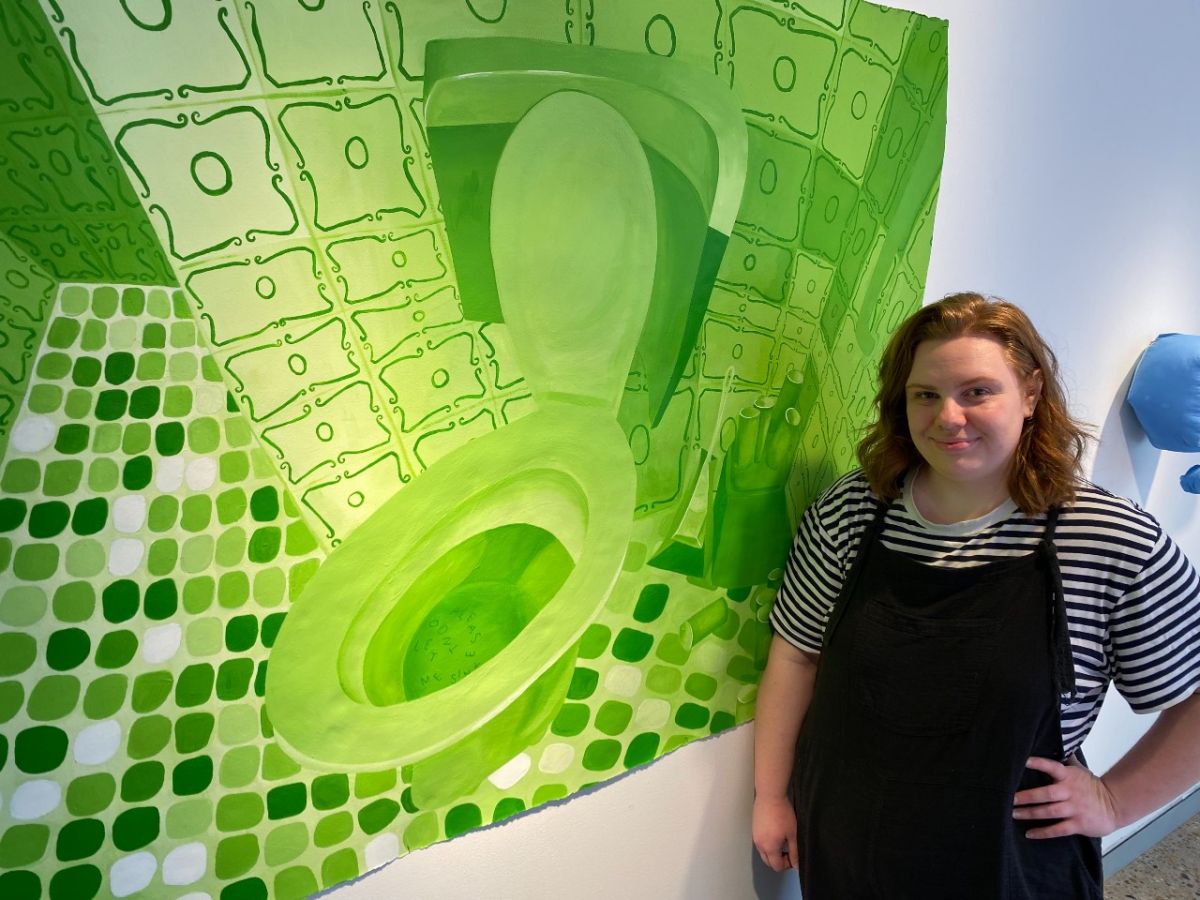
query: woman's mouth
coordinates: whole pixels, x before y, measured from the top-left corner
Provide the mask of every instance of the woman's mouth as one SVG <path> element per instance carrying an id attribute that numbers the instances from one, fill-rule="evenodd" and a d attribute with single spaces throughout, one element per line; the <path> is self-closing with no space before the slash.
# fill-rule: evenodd
<path id="1" fill-rule="evenodd" d="M 935 440 L 935 443 L 942 449 L 949 452 L 961 451 L 966 449 L 972 445 L 974 440 L 963 439 L 945 440 Z"/>

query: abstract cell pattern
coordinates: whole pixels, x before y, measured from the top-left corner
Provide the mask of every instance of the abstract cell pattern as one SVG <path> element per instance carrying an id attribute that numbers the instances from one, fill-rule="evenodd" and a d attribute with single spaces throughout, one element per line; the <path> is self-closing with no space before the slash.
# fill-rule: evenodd
<path id="1" fill-rule="evenodd" d="M 750 719 L 770 636 L 767 618 L 798 511 L 851 462 L 857 430 L 868 414 L 880 344 L 923 295 L 945 134 L 946 23 L 856 0 L 370 0 L 355 3 L 14 0 L 0 8 L 0 655 L 0 897 L 203 896 L 225 900 L 307 897 L 424 846 L 536 808 Z"/>

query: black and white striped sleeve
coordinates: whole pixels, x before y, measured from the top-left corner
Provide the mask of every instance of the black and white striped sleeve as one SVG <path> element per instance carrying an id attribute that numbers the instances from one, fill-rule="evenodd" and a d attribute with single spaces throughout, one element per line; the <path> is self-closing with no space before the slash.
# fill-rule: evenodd
<path id="1" fill-rule="evenodd" d="M 1145 565 L 1116 605 L 1110 622 L 1115 684 L 1134 711 L 1146 713 L 1170 707 L 1200 689 L 1200 576 L 1176 543 L 1159 528 L 1155 542 Z"/>
<path id="2" fill-rule="evenodd" d="M 776 633 L 800 649 L 820 653 L 824 629 L 833 603 L 842 587 L 845 575 L 836 543 L 827 531 L 822 515 L 841 485 L 839 481 L 804 511 L 785 569 L 783 580 L 771 613 L 770 621 Z"/>

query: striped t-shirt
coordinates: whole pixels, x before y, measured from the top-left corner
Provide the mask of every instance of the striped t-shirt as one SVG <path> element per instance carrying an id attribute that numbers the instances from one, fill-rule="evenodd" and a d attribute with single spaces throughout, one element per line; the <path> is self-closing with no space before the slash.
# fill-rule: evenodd
<path id="1" fill-rule="evenodd" d="M 1062 729 L 1066 754 L 1079 747 L 1094 723 L 1110 679 L 1136 712 L 1151 712 L 1171 706 L 1200 689 L 1200 579 L 1188 559 L 1149 512 L 1090 483 L 1079 488 L 1075 503 L 1061 511 L 1054 539 L 1062 575 L 1076 677 L 1076 695 L 1062 698 Z M 840 478 L 804 512 L 770 619 L 776 632 L 801 649 L 819 652 L 826 620 L 877 506 L 861 469 Z M 947 525 L 928 522 L 917 510 L 909 492 L 909 478 L 900 497 L 888 509 L 881 538 L 887 547 L 927 564 L 965 568 L 1033 552 L 1045 531 L 1045 515 L 1026 516 L 1011 500 L 981 518 Z"/>

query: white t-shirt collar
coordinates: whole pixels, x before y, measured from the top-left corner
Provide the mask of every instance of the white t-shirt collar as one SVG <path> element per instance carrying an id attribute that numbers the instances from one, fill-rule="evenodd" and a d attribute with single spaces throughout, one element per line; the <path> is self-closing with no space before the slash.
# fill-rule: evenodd
<path id="1" fill-rule="evenodd" d="M 932 533 L 947 535 L 965 536 L 982 531 L 1011 517 L 1018 509 L 1017 504 L 1009 497 L 994 509 L 980 517 L 953 523 L 932 523 L 922 515 L 912 497 L 912 486 L 917 469 L 914 468 L 905 473 L 901 498 L 904 509 L 923 529 Z"/>

